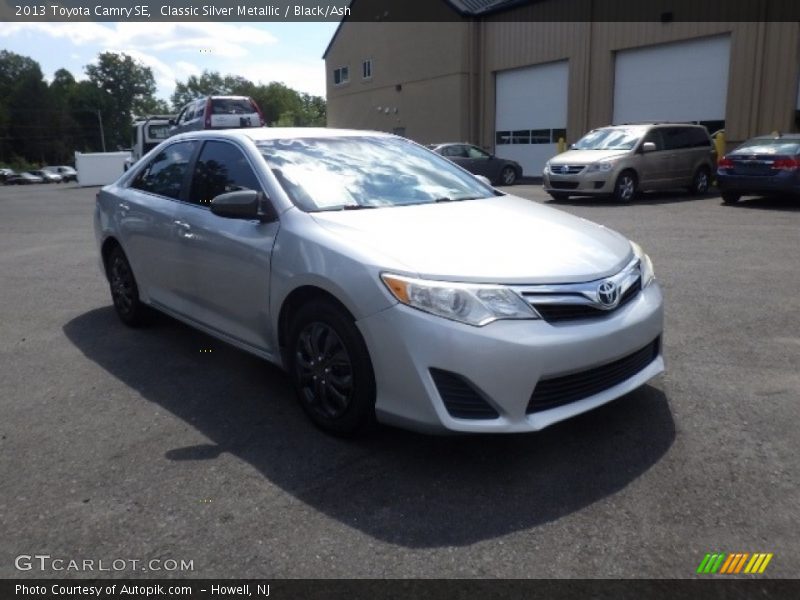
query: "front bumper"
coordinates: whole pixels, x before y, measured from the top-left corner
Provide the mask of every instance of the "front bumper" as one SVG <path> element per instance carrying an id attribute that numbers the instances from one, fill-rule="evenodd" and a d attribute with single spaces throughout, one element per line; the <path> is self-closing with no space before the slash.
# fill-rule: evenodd
<path id="1" fill-rule="evenodd" d="M 588 397 L 528 414 L 528 405 L 537 381 L 588 370 L 614 362 L 646 346 L 661 336 L 663 328 L 663 307 L 661 289 L 655 281 L 625 306 L 601 318 L 551 324 L 542 320 L 520 321 L 498 321 L 479 328 L 443 319 L 403 305 L 397 305 L 357 322 L 371 354 L 377 385 L 376 415 L 381 422 L 426 432 L 462 432 L 507 433 L 536 431 L 609 402 L 637 388 L 665 369 L 660 347 L 653 361 L 625 380 Z M 453 372 L 469 382 L 500 416 L 489 419 L 456 418 L 449 413 L 430 372 L 430 368 Z"/>
<path id="2" fill-rule="evenodd" d="M 553 173 L 545 170 L 543 174 L 543 186 L 546 192 L 555 194 L 574 195 L 609 195 L 613 193 L 616 175 L 613 171 L 605 172 L 596 172 L 586 173 L 585 170 L 577 174 L 563 174 Z"/>

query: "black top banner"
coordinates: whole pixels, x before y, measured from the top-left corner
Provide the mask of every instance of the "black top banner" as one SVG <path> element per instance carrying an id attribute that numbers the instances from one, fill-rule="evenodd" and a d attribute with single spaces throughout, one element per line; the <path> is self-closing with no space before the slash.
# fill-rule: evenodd
<path id="1" fill-rule="evenodd" d="M 56 22 L 109 21 L 117 22 L 186 21 L 276 22 L 285 21 L 308 21 L 337 22 L 343 19 L 364 22 L 384 21 L 393 22 L 436 22 L 477 19 L 523 21 L 688 22 L 708 21 L 743 22 L 768 21 L 800 21 L 800 1 L 795 0 L 452 0 L 123 0 L 0 0 L 0 21 L 15 22 Z"/>

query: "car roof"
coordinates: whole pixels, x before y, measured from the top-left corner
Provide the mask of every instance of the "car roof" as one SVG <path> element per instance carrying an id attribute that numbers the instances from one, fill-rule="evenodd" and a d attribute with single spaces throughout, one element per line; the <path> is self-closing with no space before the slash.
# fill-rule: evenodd
<path id="1" fill-rule="evenodd" d="M 747 141 L 758 140 L 778 140 L 782 139 L 796 141 L 800 140 L 800 134 L 797 133 L 793 134 L 767 135 L 755 136 Z"/>
<path id="2" fill-rule="evenodd" d="M 349 137 L 399 137 L 392 134 L 383 132 L 364 130 L 322 128 L 308 127 L 278 127 L 272 128 L 262 127 L 258 128 L 224 129 L 196 131 L 180 134 L 169 138 L 170 140 L 188 138 L 211 138 L 248 139 L 254 142 L 281 139 L 326 138 Z"/>

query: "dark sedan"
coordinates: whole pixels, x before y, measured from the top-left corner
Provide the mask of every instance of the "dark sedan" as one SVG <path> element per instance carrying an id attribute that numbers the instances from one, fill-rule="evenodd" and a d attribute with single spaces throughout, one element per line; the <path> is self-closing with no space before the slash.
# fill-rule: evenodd
<path id="1" fill-rule="evenodd" d="M 428 146 L 434 151 L 452 161 L 473 174 L 485 176 L 495 185 L 513 185 L 522 175 L 522 167 L 514 161 L 497 157 L 473 145 L 464 143 L 446 143 L 444 144 L 435 144 Z"/>
<path id="2" fill-rule="evenodd" d="M 719 162 L 717 169 L 717 184 L 725 203 L 736 203 L 743 195 L 800 195 L 800 134 L 752 138 L 724 156 Z"/>
<path id="3" fill-rule="evenodd" d="M 44 180 L 40 177 L 32 174 L 28 172 L 24 172 L 7 177 L 5 181 L 5 185 L 23 185 L 39 183 L 43 183 Z"/>

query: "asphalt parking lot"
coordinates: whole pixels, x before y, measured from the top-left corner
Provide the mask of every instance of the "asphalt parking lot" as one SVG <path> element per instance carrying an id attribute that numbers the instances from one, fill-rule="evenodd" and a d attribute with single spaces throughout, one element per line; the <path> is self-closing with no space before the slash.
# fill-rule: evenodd
<path id="1" fill-rule="evenodd" d="M 295 403 L 287 380 L 278 369 L 165 317 L 143 330 L 128 330 L 115 317 L 97 262 L 91 223 L 95 191 L 70 185 L 0 188 L 0 377 L 2 381 L 0 432 L 0 578 L 64 576 L 53 570 L 17 571 L 15 556 L 39 553 L 63 559 L 192 560 L 193 570 L 157 573 L 129 569 L 101 576 L 280 577 L 656 577 L 691 577 L 706 552 L 774 552 L 766 577 L 796 577 L 800 569 L 800 373 L 800 201 L 752 199 L 727 207 L 714 195 L 696 199 L 673 194 L 652 195 L 628 207 L 598 200 L 571 200 L 553 206 L 612 227 L 642 244 L 652 257 L 666 296 L 666 374 L 636 392 L 598 410 L 533 435 L 493 437 L 428 437 L 385 428 L 363 441 L 345 441 L 328 437 L 312 427 Z M 541 203 L 547 199 L 538 186 L 520 185 L 511 191 Z"/>

